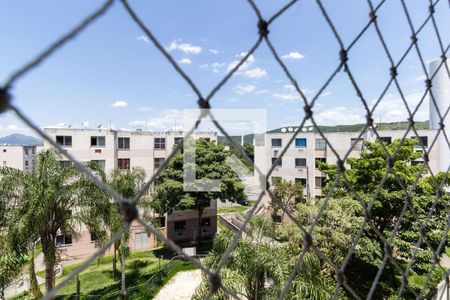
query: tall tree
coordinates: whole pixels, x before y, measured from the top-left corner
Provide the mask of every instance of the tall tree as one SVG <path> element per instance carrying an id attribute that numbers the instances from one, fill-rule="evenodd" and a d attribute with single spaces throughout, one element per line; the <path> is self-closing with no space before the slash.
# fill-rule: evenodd
<path id="1" fill-rule="evenodd" d="M 290 213 L 294 213 L 297 204 L 301 203 L 306 201 L 306 197 L 303 193 L 303 188 L 300 182 L 292 182 L 284 179 L 281 181 L 276 183 L 273 189 L 273 193 L 276 199 L 275 201 L 273 198 L 270 207 L 273 217 L 278 215 L 281 213 L 282 218 L 285 214 L 285 210 L 281 209 L 280 204 Z"/>
<path id="2" fill-rule="evenodd" d="M 57 154 L 52 150 L 47 150 L 38 154 L 35 167 L 32 172 L 26 172 L 6 167 L 0 168 L 1 179 L 0 184 L 0 194 L 4 193 L 14 199 L 8 204 L 8 209 L 11 216 L 8 226 L 8 231 L 12 236 L 12 240 L 19 241 L 11 244 L 17 253 L 27 254 L 31 249 L 26 245 L 32 245 L 39 239 L 44 256 L 45 270 L 45 286 L 47 292 L 54 287 L 54 269 L 58 261 L 56 238 L 59 234 L 75 234 L 77 226 L 84 224 L 89 227 L 99 225 L 93 220 L 98 220 L 98 213 L 97 208 L 98 200 L 83 193 L 80 184 L 80 179 L 84 177 L 73 167 L 63 168 L 58 160 Z M 15 182 L 13 187 L 7 183 Z"/>
<path id="3" fill-rule="evenodd" d="M 193 167 L 184 165 L 182 153 L 177 153 L 163 171 L 158 179 L 152 198 L 151 206 L 158 214 L 172 213 L 174 209 L 193 209 L 198 211 L 198 232 L 196 238 L 197 242 L 201 242 L 202 238 L 202 234 L 201 225 L 204 209 L 210 205 L 211 200 L 229 201 L 234 202 L 240 199 L 245 199 L 244 186 L 238 179 L 235 173 L 225 162 L 231 154 L 230 150 L 225 150 L 223 145 L 208 141 L 204 139 L 198 139 L 195 144 L 196 148 L 196 163 L 195 170 L 198 178 L 215 179 L 220 179 L 221 183 L 220 190 L 216 191 L 200 192 L 194 192 L 184 191 L 183 174 L 184 167 Z"/>

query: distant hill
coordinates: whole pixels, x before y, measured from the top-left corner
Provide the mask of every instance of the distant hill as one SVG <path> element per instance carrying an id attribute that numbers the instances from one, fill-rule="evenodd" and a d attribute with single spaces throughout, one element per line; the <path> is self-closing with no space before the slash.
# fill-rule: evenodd
<path id="1" fill-rule="evenodd" d="M 34 137 L 21 134 L 12 134 L 7 136 L 0 138 L 0 144 L 18 145 L 27 146 L 38 145 L 36 146 L 43 145 L 43 141 L 39 139 Z"/>

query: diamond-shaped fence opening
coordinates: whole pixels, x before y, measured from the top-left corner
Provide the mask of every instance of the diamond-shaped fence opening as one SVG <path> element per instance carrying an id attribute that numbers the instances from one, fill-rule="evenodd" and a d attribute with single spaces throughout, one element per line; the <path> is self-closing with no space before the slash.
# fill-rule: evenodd
<path id="1" fill-rule="evenodd" d="M 283 6 L 273 16 L 263 16 L 254 0 L 247 1 L 257 17 L 255 42 L 237 64 L 205 95 L 197 88 L 196 84 L 183 70 L 126 0 L 119 1 L 131 19 L 143 32 L 168 62 L 191 88 L 198 98 L 197 105 L 201 109 L 196 126 L 204 119 L 211 117 L 216 128 L 247 161 L 252 161 L 208 110 L 215 95 L 259 47 L 268 47 L 275 61 L 300 97 L 303 104 L 304 116 L 299 125 L 300 129 L 310 121 L 325 142 L 327 147 L 336 157 L 337 172 L 335 178 L 328 183 L 326 195 L 321 201 L 310 224 L 304 224 L 274 195 L 270 187 L 260 193 L 256 204 L 251 209 L 214 269 L 204 266 L 202 261 L 186 255 L 179 246 L 138 215 L 137 204 L 171 160 L 183 148 L 183 141 L 178 145 L 134 199 L 124 199 L 111 187 L 103 182 L 86 167 L 68 153 L 32 121 L 13 101 L 12 88 L 18 79 L 45 62 L 68 41 L 80 34 L 96 20 L 106 14 L 114 1 L 109 0 L 27 64 L 11 74 L 0 90 L 0 112 L 11 110 L 40 136 L 71 161 L 78 170 L 90 178 L 96 186 L 111 196 L 120 206 L 126 225 L 106 243 L 47 294 L 43 298 L 50 299 L 55 296 L 59 289 L 72 280 L 119 239 L 135 219 L 167 246 L 202 270 L 208 279 L 209 292 L 206 298 L 211 298 L 219 291 L 233 298 L 241 298 L 240 292 L 224 284 L 220 277 L 222 269 L 242 237 L 250 221 L 263 200 L 265 194 L 284 211 L 298 228 L 303 238 L 301 249 L 277 298 L 288 297 L 295 278 L 301 270 L 306 256 L 314 254 L 327 265 L 335 282 L 335 290 L 329 294 L 329 298 L 339 298 L 344 290 L 347 296 L 358 298 L 374 298 L 377 286 L 383 273 L 388 266 L 396 275 L 401 277 L 401 286 L 392 287 L 399 298 L 405 297 L 406 290 L 409 296 L 421 299 L 428 296 L 425 291 L 433 289 L 428 285 L 434 269 L 439 268 L 445 273 L 448 285 L 449 272 L 438 264 L 450 226 L 450 212 L 448 203 L 442 203 L 443 187 L 448 180 L 449 172 L 447 168 L 444 178 L 437 178 L 431 170 L 429 158 L 431 151 L 438 146 L 438 138 L 450 148 L 449 137 L 444 125 L 449 116 L 450 107 L 441 107 L 432 91 L 433 81 L 440 70 L 450 78 L 450 69 L 447 57 L 450 46 L 444 43 L 438 21 L 435 17 L 436 9 L 448 9 L 443 0 L 429 1 L 425 20 L 412 20 L 407 1 L 399 0 L 410 34 L 408 46 L 400 57 L 394 57 L 390 50 L 391 46 L 384 37 L 384 28 L 379 24 L 378 15 L 383 13 L 384 0 L 375 5 L 372 1 L 368 0 L 367 21 L 350 43 L 345 44 L 325 4 L 318 0 L 316 4 L 324 21 L 333 35 L 340 50 L 336 55 L 335 68 L 312 97 L 307 97 L 302 89 L 302 83 L 297 81 L 277 51 L 277 46 L 272 43 L 270 30 L 272 25 L 300 1 L 292 0 Z M 398 94 L 407 112 L 409 124 L 396 148 L 392 149 L 381 143 L 386 165 L 378 186 L 369 194 L 362 195 L 348 177 L 349 158 L 357 143 L 353 143 L 344 154 L 335 149 L 315 116 L 315 108 L 319 98 L 339 73 L 345 77 L 365 112 L 366 121 L 357 138 L 361 139 L 369 130 L 378 140 L 383 139 L 374 121 L 375 111 L 391 89 Z M 323 250 L 314 237 L 316 230 L 323 230 L 320 225 L 332 205 L 333 195 L 338 189 L 344 189 L 360 204 L 361 219 L 354 231 L 354 235 L 340 261 Z M 374 102 L 369 102 L 349 62 L 352 58 L 352 49 L 369 30 L 375 30 L 378 41 L 377 51 L 382 51 L 390 67 L 386 72 L 388 79 Z M 440 127 L 427 147 L 421 145 L 423 164 L 411 182 L 405 182 L 396 171 L 396 162 L 400 149 L 406 138 L 413 137 L 420 139 L 420 134 L 416 128 L 415 117 L 428 97 L 433 104 Z M 350 258 L 357 251 L 363 235 L 366 231 L 378 239 L 383 251 L 376 275 L 373 279 L 368 295 L 360 295 L 346 275 Z M 372 212 L 386 182 L 399 185 L 401 192 L 401 213 L 396 216 L 388 230 L 383 231 L 376 225 Z M 416 105 L 411 106 L 405 98 L 404 89 L 398 79 L 399 69 L 412 51 L 416 54 L 425 79 L 423 94 Z M 425 218 L 421 218 L 412 202 L 412 195 L 419 180 L 430 177 L 437 195 L 431 201 Z M 407 288 L 411 285 L 409 275 L 422 251 L 421 247 L 427 247 L 432 253 L 427 277 L 419 293 Z M 433 72 L 429 71 L 421 50 L 421 35 L 425 26 L 431 26 L 440 55 L 440 62 Z M 417 238 L 408 261 L 400 264 L 396 253 L 402 247 L 397 244 L 396 236 L 404 234 L 405 218 L 416 221 L 419 227 L 414 229 Z M 429 224 L 442 210 L 447 226 L 433 246 L 429 239 Z M 279 159 L 283 157 L 300 131 L 296 131 L 280 152 Z M 273 174 L 277 161 L 267 170 L 256 169 L 258 174 L 268 177 Z M 187 138 L 194 133 L 195 126 L 186 131 Z M 119 295 L 114 293 L 107 296 L 113 297 Z M 286 38 L 294 38 L 292 33 Z M 90 298 L 98 297 L 92 294 Z"/>

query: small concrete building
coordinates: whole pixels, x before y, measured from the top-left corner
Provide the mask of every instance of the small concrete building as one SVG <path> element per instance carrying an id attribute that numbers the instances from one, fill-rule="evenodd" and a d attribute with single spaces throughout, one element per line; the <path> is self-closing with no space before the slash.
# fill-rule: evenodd
<path id="1" fill-rule="evenodd" d="M 26 146 L 16 145 L 0 144 L 0 167 L 9 167 L 17 169 L 24 171 L 31 171 L 34 166 L 36 158 L 37 152 L 37 146 Z"/>

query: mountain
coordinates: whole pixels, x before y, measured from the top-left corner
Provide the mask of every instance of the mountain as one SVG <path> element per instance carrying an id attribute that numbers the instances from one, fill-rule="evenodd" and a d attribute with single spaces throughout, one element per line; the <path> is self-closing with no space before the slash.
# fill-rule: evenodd
<path id="1" fill-rule="evenodd" d="M 13 134 L 0 138 L 0 144 L 19 145 L 27 146 L 36 145 L 43 145 L 43 141 L 37 138 L 31 136 L 27 136 L 22 134 Z"/>

